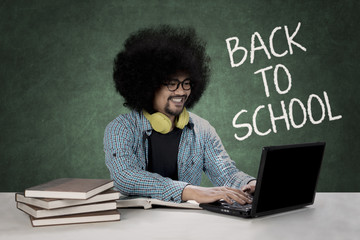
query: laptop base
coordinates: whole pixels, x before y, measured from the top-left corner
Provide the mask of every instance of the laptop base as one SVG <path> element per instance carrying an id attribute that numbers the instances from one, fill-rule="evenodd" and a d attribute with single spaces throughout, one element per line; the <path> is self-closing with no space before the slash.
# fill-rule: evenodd
<path id="1" fill-rule="evenodd" d="M 217 202 L 209 203 L 201 203 L 199 206 L 206 210 L 213 212 L 226 214 L 238 217 L 249 218 L 251 217 L 251 209 L 243 210 L 245 209 L 230 208 L 232 207 L 226 206 L 229 204 L 225 204 L 221 201 L 215 201 Z"/>

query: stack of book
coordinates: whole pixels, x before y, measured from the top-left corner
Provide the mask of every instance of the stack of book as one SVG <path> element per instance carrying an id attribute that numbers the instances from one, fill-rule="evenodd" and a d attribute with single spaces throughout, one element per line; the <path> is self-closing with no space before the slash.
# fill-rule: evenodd
<path id="1" fill-rule="evenodd" d="M 26 189 L 24 193 L 16 193 L 15 198 L 17 204 L 17 208 L 29 215 L 31 222 L 34 227 L 39 226 L 60 225 L 64 224 L 87 223 L 93 222 L 116 221 L 120 220 L 120 214 L 117 210 L 117 204 L 116 200 L 120 198 L 120 193 L 111 189 L 114 185 L 113 180 L 100 179 L 61 178 L 36 186 Z"/>

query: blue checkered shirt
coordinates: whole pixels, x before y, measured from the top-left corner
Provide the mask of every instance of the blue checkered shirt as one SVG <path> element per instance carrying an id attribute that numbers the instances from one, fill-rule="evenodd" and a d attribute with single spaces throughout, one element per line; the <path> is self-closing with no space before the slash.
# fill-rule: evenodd
<path id="1" fill-rule="evenodd" d="M 108 124 L 105 131 L 104 141 L 105 161 L 116 187 L 122 194 L 129 195 L 135 195 L 149 197 L 167 201 L 181 202 L 181 197 L 183 189 L 189 184 L 196 185 L 200 185 L 203 170 L 215 186 L 227 186 L 235 188 L 240 188 L 245 185 L 254 178 L 237 169 L 222 145 L 221 141 L 215 130 L 207 121 L 192 113 L 189 113 L 190 117 L 189 123 L 183 130 L 179 144 L 178 161 L 178 176 L 179 180 L 175 181 L 169 178 L 165 178 L 158 174 L 146 171 L 148 156 L 148 138 L 153 131 L 149 121 L 144 116 L 141 112 L 133 111 L 129 113 L 121 115 Z"/>

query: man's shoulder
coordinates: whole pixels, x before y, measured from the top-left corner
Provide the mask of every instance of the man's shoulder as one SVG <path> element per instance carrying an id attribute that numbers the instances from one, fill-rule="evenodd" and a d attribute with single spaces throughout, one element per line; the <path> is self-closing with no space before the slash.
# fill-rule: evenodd
<path id="1" fill-rule="evenodd" d="M 189 115 L 190 121 L 194 123 L 194 124 L 200 122 L 200 123 L 203 122 L 208 122 L 207 120 L 203 118 L 192 112 L 189 112 Z"/>
<path id="2" fill-rule="evenodd" d="M 137 126 L 141 126 L 142 118 L 140 113 L 136 111 L 131 111 L 131 112 L 118 115 L 118 116 L 107 125 L 106 129 L 108 130 L 116 128 L 120 129 L 125 128 L 132 128 Z"/>
<path id="3" fill-rule="evenodd" d="M 138 115 L 138 113 L 134 111 L 130 111 L 132 112 L 125 113 L 118 115 L 115 119 L 110 122 L 111 125 L 111 123 L 114 124 L 120 124 L 126 122 L 131 122 L 135 121 L 140 117 L 136 116 Z"/>
<path id="4" fill-rule="evenodd" d="M 200 130 L 207 130 L 212 127 L 210 123 L 205 119 L 201 117 L 194 113 L 190 112 L 189 111 L 190 123 L 193 124 L 194 128 Z"/>

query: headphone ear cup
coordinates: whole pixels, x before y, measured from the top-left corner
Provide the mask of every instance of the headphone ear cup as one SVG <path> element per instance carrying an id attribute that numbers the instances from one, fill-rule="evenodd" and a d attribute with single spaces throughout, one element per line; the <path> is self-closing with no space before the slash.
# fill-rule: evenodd
<path id="1" fill-rule="evenodd" d="M 189 120 L 189 114 L 186 109 L 187 108 L 184 108 L 181 114 L 180 114 L 176 123 L 176 127 L 180 128 L 181 129 L 182 129 L 188 124 Z"/>
<path id="2" fill-rule="evenodd" d="M 159 112 L 152 114 L 150 114 L 144 110 L 143 113 L 145 117 L 149 120 L 151 125 L 154 130 L 160 133 L 165 134 L 169 133 L 171 129 L 172 125 L 171 120 L 165 115 Z"/>
<path id="3" fill-rule="evenodd" d="M 171 120 L 165 115 L 159 112 L 158 112 L 151 115 L 151 120 L 150 122 L 155 131 L 160 132 L 158 133 L 166 134 L 170 132 L 172 125 Z"/>

